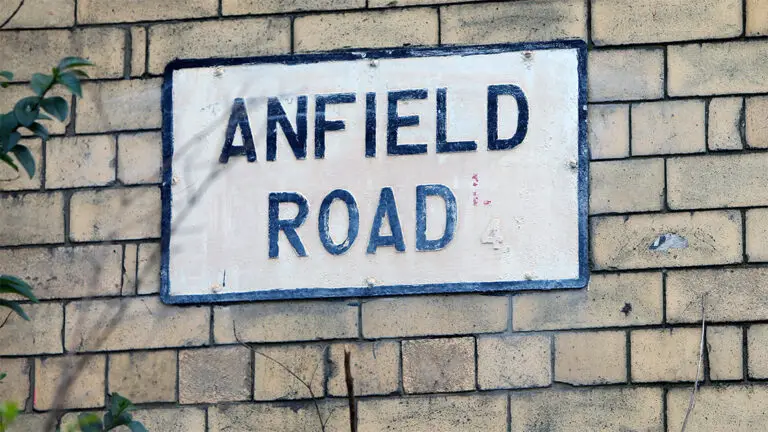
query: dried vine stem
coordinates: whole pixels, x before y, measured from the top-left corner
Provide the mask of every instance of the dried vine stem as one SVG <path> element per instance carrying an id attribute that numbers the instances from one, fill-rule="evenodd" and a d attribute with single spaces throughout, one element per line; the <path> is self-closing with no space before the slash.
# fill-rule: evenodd
<path id="1" fill-rule="evenodd" d="M 699 357 L 698 361 L 696 377 L 692 391 L 690 396 L 689 405 L 686 412 L 681 430 L 681 432 L 685 432 L 687 427 L 689 418 L 695 406 L 695 398 L 699 388 L 701 371 L 703 362 L 705 341 L 705 300 L 706 294 L 701 297 L 701 315 L 702 319 L 701 326 L 701 335 Z"/>
<path id="2" fill-rule="evenodd" d="M 319 367 L 319 362 L 316 366 L 308 383 L 296 373 L 284 364 L 276 359 L 259 351 L 250 345 L 242 341 L 237 334 L 234 320 L 233 322 L 233 333 L 236 340 L 239 344 L 247 348 L 256 354 L 270 360 L 288 373 L 307 389 L 311 398 L 320 423 L 321 431 L 326 432 L 326 426 L 332 414 L 332 412 L 324 421 L 316 396 L 313 391 L 311 385 L 318 367 Z"/>
<path id="3" fill-rule="evenodd" d="M 345 378 L 347 390 L 349 408 L 350 424 L 351 432 L 358 432 L 358 420 L 357 407 L 354 389 L 354 381 L 351 370 L 351 355 L 350 351 L 345 349 L 344 358 Z"/>
<path id="4" fill-rule="evenodd" d="M 0 29 L 4 28 L 18 13 L 23 5 L 24 5 L 25 0 L 20 0 L 19 4 L 9 17 L 5 19 L 3 23 L 1 24 L 0 25 Z"/>

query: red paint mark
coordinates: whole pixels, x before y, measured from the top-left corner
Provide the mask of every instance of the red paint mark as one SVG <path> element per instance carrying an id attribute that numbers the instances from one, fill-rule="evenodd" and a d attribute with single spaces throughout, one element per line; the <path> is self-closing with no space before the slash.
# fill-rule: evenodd
<path id="1" fill-rule="evenodd" d="M 473 205 L 476 206 L 479 204 L 479 196 L 477 192 L 475 191 L 473 191 Z"/>
<path id="2" fill-rule="evenodd" d="M 475 187 L 479 186 L 479 177 L 477 173 L 476 173 L 472 175 L 473 185 Z"/>
<path id="3" fill-rule="evenodd" d="M 486 200 L 482 203 L 486 206 L 490 205 L 491 203 L 492 205 L 492 201 L 490 200 Z"/>

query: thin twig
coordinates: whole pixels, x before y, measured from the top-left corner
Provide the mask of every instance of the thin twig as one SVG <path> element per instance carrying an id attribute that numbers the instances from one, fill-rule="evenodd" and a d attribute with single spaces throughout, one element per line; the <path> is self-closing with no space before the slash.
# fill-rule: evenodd
<path id="1" fill-rule="evenodd" d="M 344 357 L 345 378 L 346 382 L 348 399 L 351 432 L 357 432 L 358 428 L 358 420 L 357 407 L 354 389 L 354 381 L 351 370 L 351 354 L 349 350 L 345 350 Z"/>
<path id="2" fill-rule="evenodd" d="M 4 327 L 7 323 L 10 317 L 10 315 L 14 312 L 10 311 L 6 316 L 2 323 L 1 325 L 0 323 L 0 329 Z"/>
<path id="3" fill-rule="evenodd" d="M 242 341 L 237 334 L 235 322 L 233 320 L 233 331 L 234 337 L 239 344 L 247 348 L 253 352 L 275 363 L 276 364 L 292 376 L 305 387 L 307 388 L 313 403 L 317 415 L 320 422 L 321 430 L 322 432 L 326 432 L 326 425 L 327 419 L 324 421 L 315 395 L 312 389 L 311 384 L 314 377 L 314 371 L 312 375 L 312 380 L 308 383 L 292 370 L 284 364 L 272 357 L 257 350 L 250 345 Z M 317 366 L 315 370 L 317 370 Z"/>
<path id="4" fill-rule="evenodd" d="M 18 5 L 11 15 L 1 24 L 0 25 L 0 29 L 4 28 L 18 13 L 21 8 L 24 4 L 25 0 L 20 0 L 19 4 Z"/>
<path id="5" fill-rule="evenodd" d="M 701 371 L 704 356 L 705 336 L 705 300 L 706 294 L 701 297 L 701 314 L 702 318 L 701 331 L 700 349 L 695 382 L 690 397 L 689 404 L 682 427 L 681 432 L 685 432 L 688 423 L 689 417 L 693 410 L 695 405 L 695 397 L 699 387 Z"/>

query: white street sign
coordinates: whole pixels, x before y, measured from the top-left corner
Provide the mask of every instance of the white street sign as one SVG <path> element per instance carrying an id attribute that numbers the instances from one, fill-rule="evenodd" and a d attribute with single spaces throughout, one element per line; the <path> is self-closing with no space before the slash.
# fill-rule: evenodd
<path id="1" fill-rule="evenodd" d="M 403 49 L 243 59 L 184 60 L 171 63 L 166 72 L 163 100 L 165 156 L 162 291 L 165 302 L 178 303 L 453 292 L 499 291 L 585 287 L 587 280 L 587 182 L 585 45 L 580 41 L 539 44 L 429 49 Z"/>

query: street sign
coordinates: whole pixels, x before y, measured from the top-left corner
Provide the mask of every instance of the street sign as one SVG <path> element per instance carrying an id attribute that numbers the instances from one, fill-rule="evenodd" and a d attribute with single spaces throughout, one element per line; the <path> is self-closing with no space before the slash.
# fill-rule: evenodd
<path id="1" fill-rule="evenodd" d="M 453 292 L 480 292 L 584 287 L 588 281 L 587 244 L 586 47 L 581 41 L 534 44 L 360 51 L 242 59 L 179 60 L 167 66 L 163 91 L 164 139 L 162 298 L 169 303 L 390 295 Z"/>

